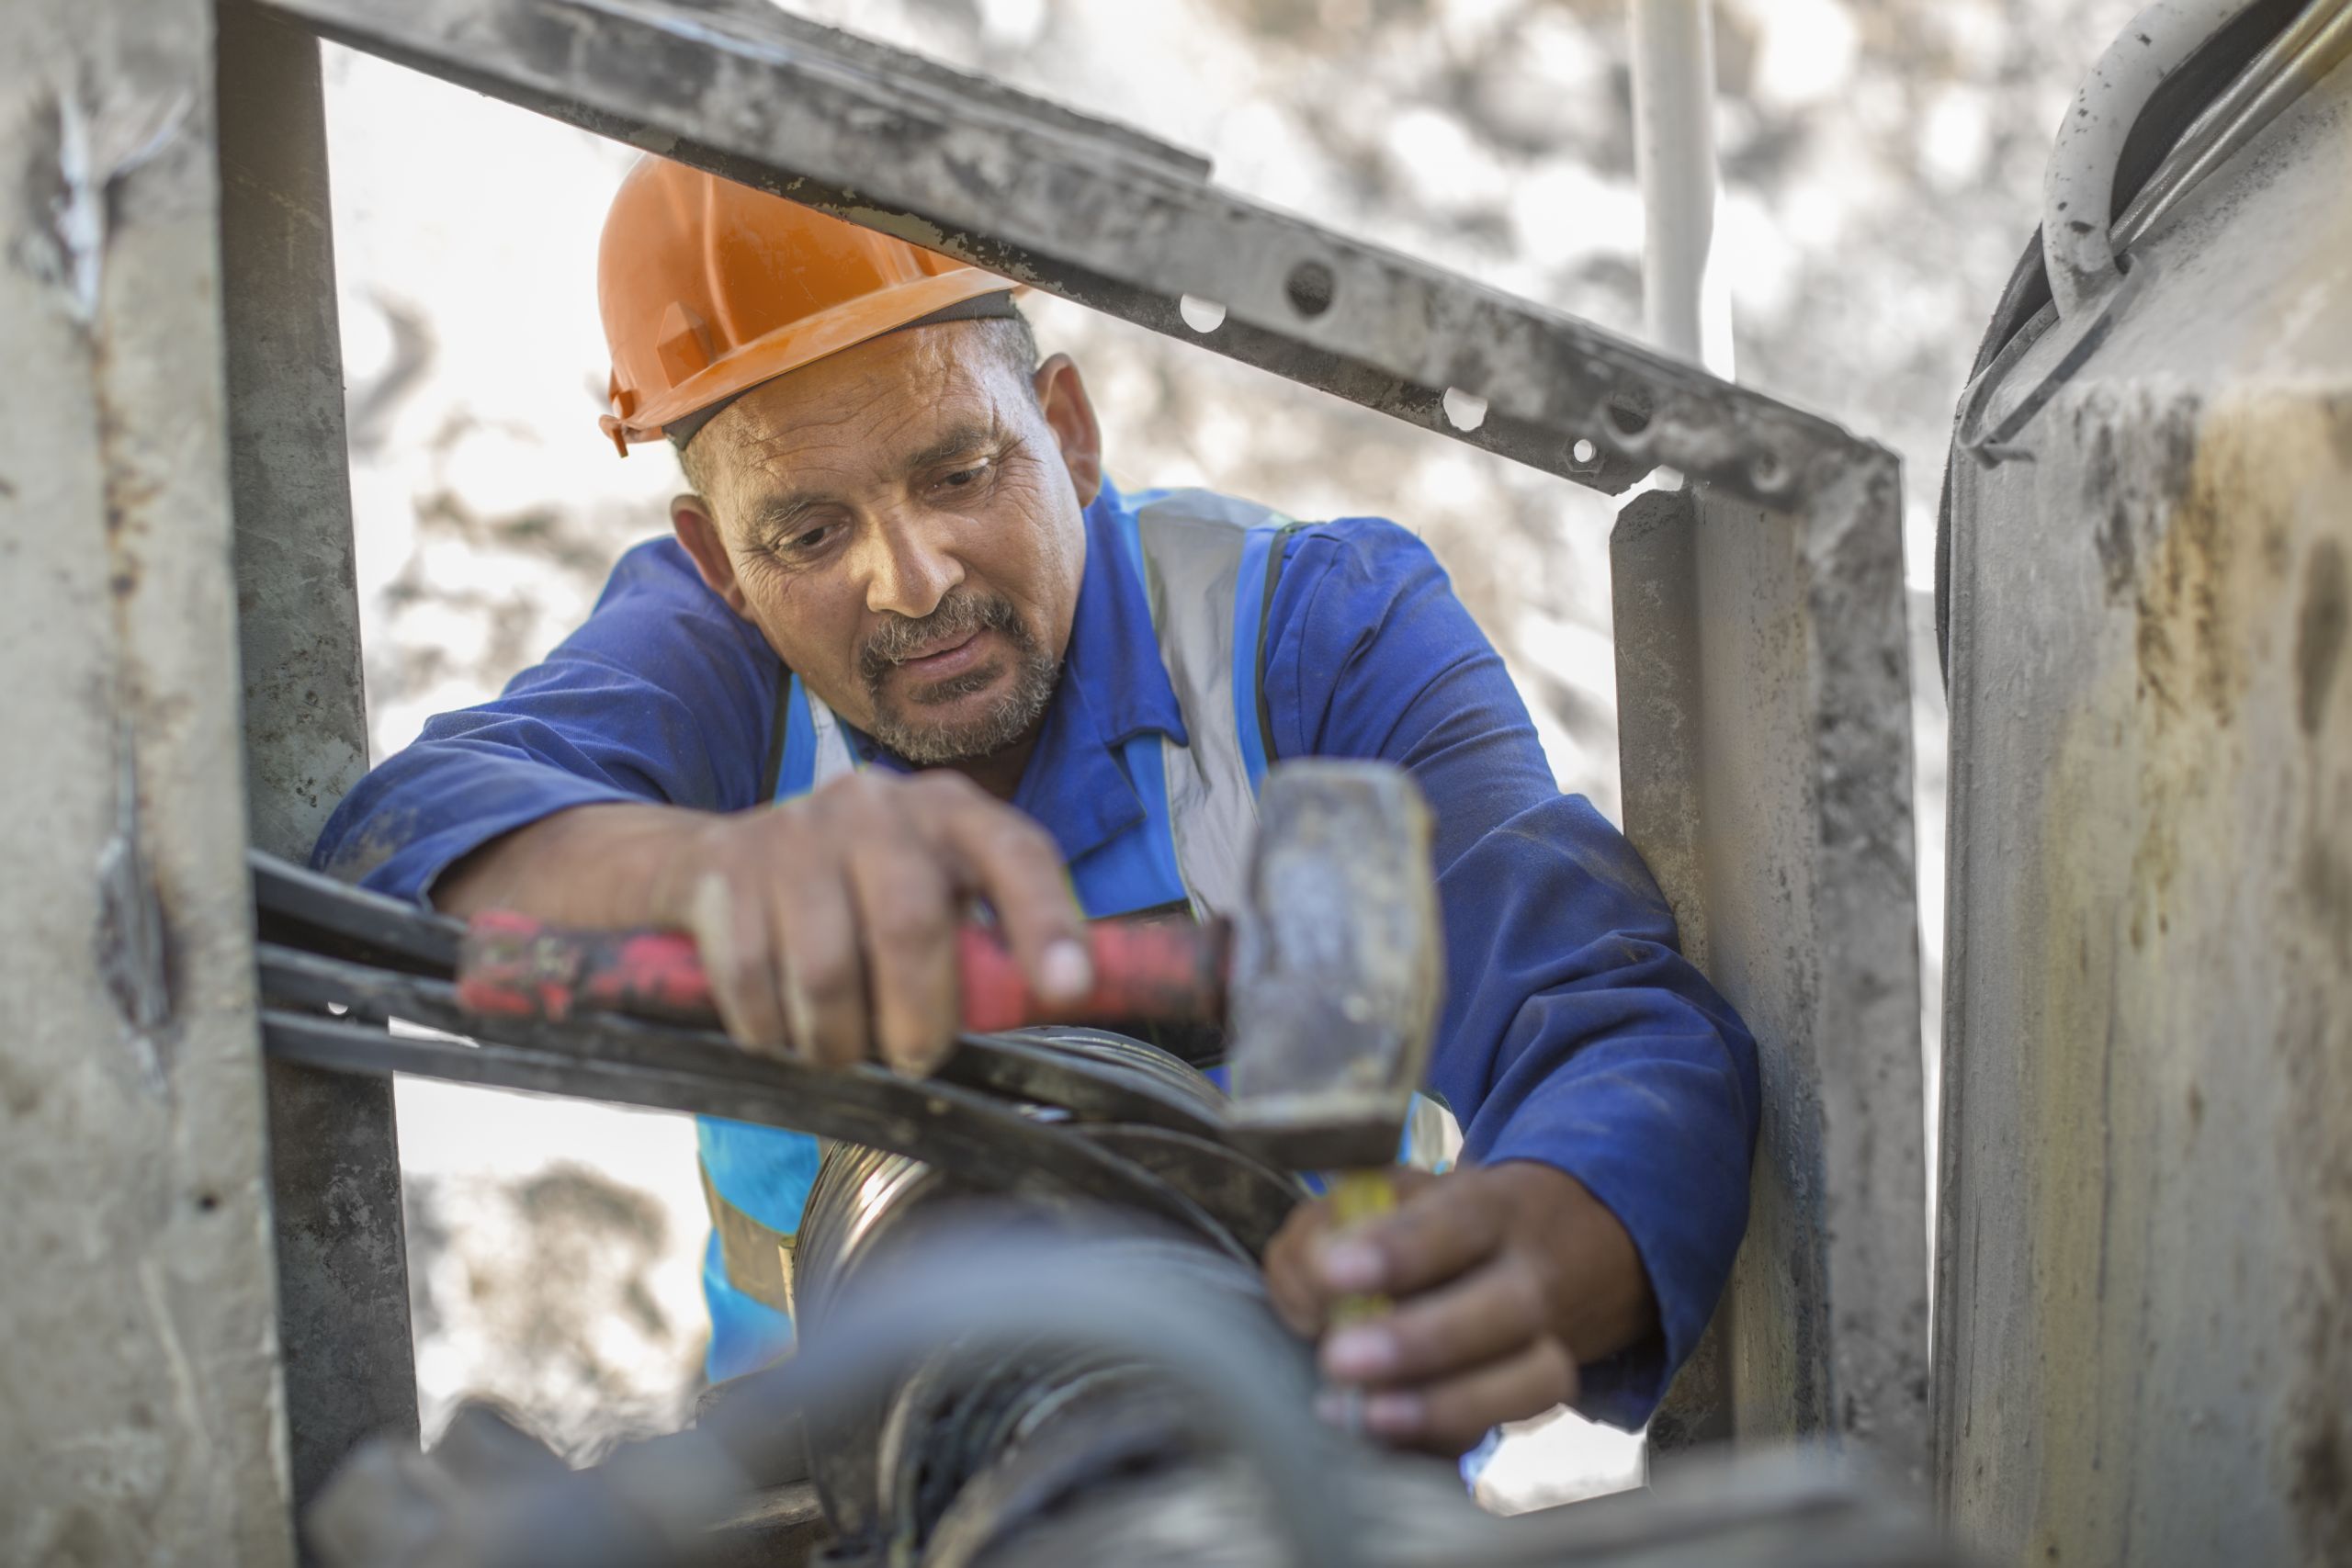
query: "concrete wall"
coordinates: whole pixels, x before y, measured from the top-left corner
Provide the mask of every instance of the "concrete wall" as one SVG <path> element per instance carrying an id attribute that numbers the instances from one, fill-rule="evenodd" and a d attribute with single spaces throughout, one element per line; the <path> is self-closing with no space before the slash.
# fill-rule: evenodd
<path id="1" fill-rule="evenodd" d="M 0 684 L 7 723 L 0 800 L 0 1561 L 50 1563 L 283 1563 L 291 1557 L 244 852 L 218 258 L 210 6 L 202 0 L 16 0 L 0 63 Z"/>
<path id="2" fill-rule="evenodd" d="M 2352 581 L 2352 72 L 2342 66 L 2137 254 L 2148 272 L 2109 339 L 2018 440 L 2026 457 L 1987 469 L 1962 460 L 1954 513 L 1951 867 L 1937 1387 L 1942 1497 L 1962 1534 L 2001 1560 L 2095 1563 L 2340 1562 L 2352 1559 L 2352 682 L 2344 675 Z M 2064 331 L 2044 338 L 2006 379 L 2030 385 L 2063 350 Z"/>

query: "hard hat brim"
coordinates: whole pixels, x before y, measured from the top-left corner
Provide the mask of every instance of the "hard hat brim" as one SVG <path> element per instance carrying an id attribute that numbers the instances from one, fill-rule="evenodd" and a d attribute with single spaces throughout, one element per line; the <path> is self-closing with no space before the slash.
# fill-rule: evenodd
<path id="1" fill-rule="evenodd" d="M 986 269 L 967 266 L 848 300 L 771 332 L 720 356 L 710 365 L 623 416 L 612 412 L 600 417 L 599 426 L 625 454 L 628 446 L 663 439 L 669 423 L 736 396 L 762 383 L 916 322 L 944 309 L 991 293 L 1014 291 L 1020 286 Z"/>

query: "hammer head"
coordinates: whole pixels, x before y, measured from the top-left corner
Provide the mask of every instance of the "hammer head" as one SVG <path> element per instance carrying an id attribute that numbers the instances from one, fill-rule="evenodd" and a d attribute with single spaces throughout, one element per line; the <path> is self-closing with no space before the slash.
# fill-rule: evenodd
<path id="1" fill-rule="evenodd" d="M 1426 1067 L 1442 992 L 1444 952 L 1430 858 L 1429 812 L 1418 787 L 1402 769 L 1384 763 L 1311 759 L 1282 764 L 1270 774 L 1260 795 L 1260 831 L 1251 863 L 1247 908 L 1237 913 L 1230 983 L 1228 1051 L 1235 1130 L 1262 1154 L 1291 1168 L 1340 1168 L 1387 1164 L 1394 1159 L 1410 1100 Z"/>

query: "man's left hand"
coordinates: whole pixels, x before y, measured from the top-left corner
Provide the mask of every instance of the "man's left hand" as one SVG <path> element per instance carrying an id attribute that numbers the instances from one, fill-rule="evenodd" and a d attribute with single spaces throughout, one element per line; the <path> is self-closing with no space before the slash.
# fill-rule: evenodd
<path id="1" fill-rule="evenodd" d="M 1336 1231 L 1329 1199 L 1309 1202 L 1294 1213 L 1267 1251 L 1265 1269 L 1272 1304 L 1295 1331 L 1323 1338 L 1320 1355 L 1325 1376 L 1335 1385 L 1361 1388 L 1365 1429 L 1392 1442 L 1449 1453 L 1461 1453 L 1496 1424 L 1532 1417 L 1575 1397 L 1579 1365 L 1605 1357 L 1657 1331 L 1656 1302 L 1631 1237 L 1613 1214 L 1572 1177 L 1539 1162 L 1513 1161 L 1433 1177 L 1409 1168 L 1393 1172 L 1399 1200 L 1393 1213 L 1343 1231 Z M 1344 1297 L 1386 1297 L 1394 1310 L 1326 1333 L 1333 1310 Z"/>

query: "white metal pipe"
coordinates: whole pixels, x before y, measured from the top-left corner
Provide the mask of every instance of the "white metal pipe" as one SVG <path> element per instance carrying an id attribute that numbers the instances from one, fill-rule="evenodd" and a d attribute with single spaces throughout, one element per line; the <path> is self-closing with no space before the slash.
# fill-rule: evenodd
<path id="1" fill-rule="evenodd" d="M 1714 69 L 1711 0 L 1629 0 L 1636 164 L 1645 205 L 1644 299 L 1646 335 L 1657 348 L 1728 378 L 1733 374 L 1731 317 L 1727 283 L 1714 263 L 1719 189 L 1713 120 Z"/>
<path id="2" fill-rule="evenodd" d="M 2045 176 L 2042 237 L 2045 263 L 2059 315 L 2065 320 L 2095 305 L 2120 277 L 2109 220 L 2116 169 L 2130 131 L 2158 85 L 2244 9 L 2247 0 L 2159 0 L 2140 12 L 2089 73 L 2059 129 Z"/>

